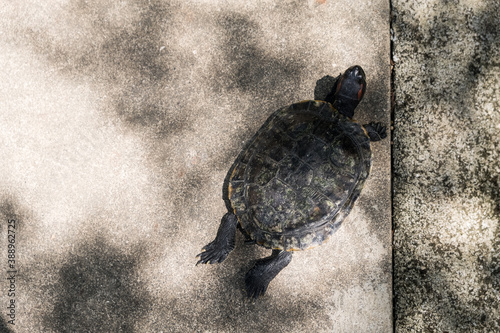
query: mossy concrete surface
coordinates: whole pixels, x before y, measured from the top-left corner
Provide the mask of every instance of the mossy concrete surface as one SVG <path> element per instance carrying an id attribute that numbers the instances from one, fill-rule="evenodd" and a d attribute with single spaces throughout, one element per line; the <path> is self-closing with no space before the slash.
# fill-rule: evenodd
<path id="1" fill-rule="evenodd" d="M 130 0 L 120 1 L 27 0 L 3 2 L 0 8 L 0 204 L 1 218 L 0 267 L 1 271 L 0 324 L 4 330 L 22 332 L 390 332 L 392 328 L 390 138 L 373 144 L 374 153 L 372 173 L 351 215 L 327 244 L 312 250 L 295 253 L 291 264 L 271 283 L 266 295 L 254 303 L 245 299 L 244 276 L 257 258 L 269 255 L 270 251 L 245 244 L 239 233 L 235 249 L 223 264 L 194 266 L 201 248 L 213 239 L 225 210 L 221 188 L 226 172 L 245 143 L 273 111 L 283 106 L 313 97 L 316 81 L 326 75 L 335 76 L 353 64 L 361 65 L 367 74 L 368 89 L 355 117 L 362 122 L 379 121 L 390 124 L 390 62 L 389 1 L 147 1 Z M 7 280 L 8 221 L 15 221 L 15 249 L 12 262 L 13 280 Z M 14 320 L 7 308 L 11 300 L 15 303 Z M 15 295 L 6 295 L 12 286 Z"/>
<path id="2" fill-rule="evenodd" d="M 394 83 L 395 91 L 393 166 L 394 235 L 395 323 L 396 332 L 500 332 L 500 105 L 500 3 L 496 1 L 419 1 L 393 0 Z"/>

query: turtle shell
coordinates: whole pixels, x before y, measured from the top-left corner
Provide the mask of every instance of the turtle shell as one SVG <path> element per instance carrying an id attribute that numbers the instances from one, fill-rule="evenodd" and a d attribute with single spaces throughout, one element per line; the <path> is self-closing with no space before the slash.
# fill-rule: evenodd
<path id="1" fill-rule="evenodd" d="M 371 165 L 371 154 L 370 139 L 362 126 L 339 113 L 330 103 L 319 101 L 305 101 L 280 109 L 273 113 L 240 153 L 227 175 L 223 190 L 224 199 L 236 216 L 244 231 L 259 244 L 268 248 L 290 251 L 307 249 L 321 244 L 336 231 L 353 206 L 369 174 Z"/>

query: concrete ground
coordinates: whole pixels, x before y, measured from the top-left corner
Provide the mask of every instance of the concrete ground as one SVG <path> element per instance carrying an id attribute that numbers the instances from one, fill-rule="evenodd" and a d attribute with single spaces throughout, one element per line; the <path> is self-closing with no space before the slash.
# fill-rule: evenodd
<path id="1" fill-rule="evenodd" d="M 313 97 L 315 82 L 326 74 L 334 75 L 357 63 L 367 72 L 368 90 L 355 118 L 390 123 L 390 63 L 389 2 L 380 0 L 355 3 L 348 1 L 146 1 L 27 1 L 4 2 L 0 8 L 0 141 L 0 210 L 2 217 L 1 261 L 5 279 L 1 279 L 1 331 L 14 332 L 388 332 L 392 331 L 392 307 L 390 139 L 374 144 L 373 172 L 354 210 L 330 242 L 319 248 L 295 254 L 292 262 L 270 285 L 267 295 L 254 303 L 244 300 L 243 277 L 255 259 L 270 253 L 262 248 L 244 246 L 238 234 L 236 249 L 222 265 L 195 267 L 195 256 L 214 236 L 225 209 L 220 192 L 225 173 L 244 144 L 276 108 Z"/>
<path id="2" fill-rule="evenodd" d="M 420 1 L 394 0 L 392 16 L 395 102 L 393 145 L 393 191 L 395 323 L 395 332 L 500 332 L 500 70 L 500 3 L 495 0 L 467 1 Z"/>
<path id="3" fill-rule="evenodd" d="M 15 1 L 0 7 L 0 118 L 1 162 L 0 197 L 2 265 L 0 332 L 260 332 L 391 332 L 403 332 L 491 332 L 500 331 L 500 203 L 499 182 L 500 122 L 499 103 L 500 23 L 498 1 L 392 1 L 392 17 L 385 1 L 352 4 L 348 1 L 260 2 L 258 6 L 244 1 L 97 1 Z M 330 242 L 319 248 L 294 255 L 292 263 L 272 282 L 267 295 L 254 304 L 244 300 L 243 277 L 256 258 L 267 255 L 268 251 L 243 245 L 240 236 L 235 250 L 223 265 L 194 267 L 196 253 L 214 236 L 225 207 L 220 197 L 224 174 L 242 146 L 275 108 L 312 97 L 316 80 L 327 74 L 334 75 L 356 62 L 364 67 L 368 77 L 368 91 L 357 118 L 389 122 L 389 17 L 392 22 L 394 103 L 392 161 L 394 249 L 394 314 L 392 306 L 390 168 L 389 140 L 374 144 L 373 173 L 352 214 Z"/>

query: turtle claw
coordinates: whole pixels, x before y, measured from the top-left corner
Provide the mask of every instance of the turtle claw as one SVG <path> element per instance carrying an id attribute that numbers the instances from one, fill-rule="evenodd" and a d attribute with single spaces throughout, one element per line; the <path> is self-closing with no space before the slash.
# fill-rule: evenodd
<path id="1" fill-rule="evenodd" d="M 222 263 L 227 257 L 230 252 L 234 249 L 234 241 L 232 246 L 224 247 L 219 244 L 216 239 L 202 248 L 202 252 L 195 256 L 200 258 L 196 264 L 197 265 L 201 263 L 204 264 L 210 263 L 208 264 Z"/>
<path id="2" fill-rule="evenodd" d="M 387 137 L 387 132 L 386 128 L 382 123 L 378 122 L 370 122 L 370 123 L 363 126 L 367 132 L 368 136 L 369 136 L 371 141 L 378 141 Z"/>
<path id="3" fill-rule="evenodd" d="M 200 258 L 196 264 L 197 265 L 201 263 L 205 264 L 209 263 L 211 264 L 220 263 L 224 261 L 235 246 L 235 234 L 237 223 L 237 219 L 235 215 L 231 213 L 226 213 L 222 219 L 215 239 L 211 242 L 202 248 L 202 252 L 195 256 Z"/>
<path id="4" fill-rule="evenodd" d="M 262 273 L 255 269 L 253 269 L 246 273 L 245 282 L 247 297 L 252 300 L 256 300 L 259 297 L 264 295 L 266 291 L 270 281 L 266 281 L 265 279 L 262 279 Z"/>
<path id="5" fill-rule="evenodd" d="M 257 260 L 253 268 L 249 271 L 247 273 L 245 277 L 245 284 L 248 298 L 255 300 L 259 297 L 264 295 L 269 284 L 280 271 L 289 264 L 292 258 L 292 254 L 289 252 L 277 250 L 273 250 L 273 254 L 271 256 Z"/>
<path id="6" fill-rule="evenodd" d="M 268 285 L 263 286 L 249 286 L 246 282 L 247 288 L 247 298 L 253 301 L 264 295 L 267 289 Z"/>

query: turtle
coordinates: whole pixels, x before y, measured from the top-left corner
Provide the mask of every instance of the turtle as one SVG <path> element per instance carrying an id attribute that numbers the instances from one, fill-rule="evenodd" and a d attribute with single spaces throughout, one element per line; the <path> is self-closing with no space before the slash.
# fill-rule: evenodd
<path id="1" fill-rule="evenodd" d="M 338 229 L 354 205 L 370 172 L 372 158 L 371 143 L 387 137 L 386 128 L 382 123 L 374 122 L 362 125 L 353 120 L 354 110 L 362 99 L 366 89 L 366 76 L 361 66 L 355 65 L 336 77 L 324 76 L 331 79 L 330 91 L 319 99 L 302 101 L 282 108 L 274 112 L 243 148 L 230 168 L 223 184 L 223 198 L 228 212 L 222 217 L 215 239 L 202 248 L 197 265 L 201 263 L 222 263 L 235 247 L 236 228 L 242 232 L 246 243 L 256 244 L 272 250 L 271 255 L 256 261 L 245 277 L 246 296 L 254 300 L 265 294 L 269 284 L 291 261 L 293 252 L 309 249 L 322 244 Z"/>

